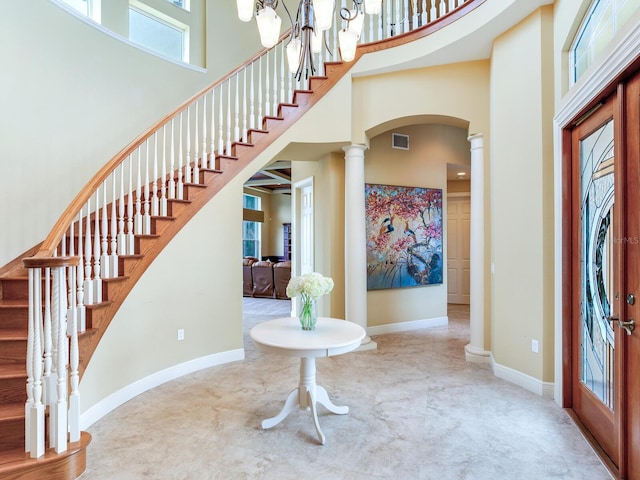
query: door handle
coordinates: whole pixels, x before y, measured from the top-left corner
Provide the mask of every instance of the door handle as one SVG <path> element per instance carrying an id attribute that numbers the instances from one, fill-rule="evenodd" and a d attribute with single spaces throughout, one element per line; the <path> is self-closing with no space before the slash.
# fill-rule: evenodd
<path id="1" fill-rule="evenodd" d="M 635 323 L 633 319 L 629 319 L 628 321 L 624 321 L 618 320 L 618 324 L 620 328 L 622 328 L 626 331 L 627 335 L 631 335 L 635 328 Z"/>

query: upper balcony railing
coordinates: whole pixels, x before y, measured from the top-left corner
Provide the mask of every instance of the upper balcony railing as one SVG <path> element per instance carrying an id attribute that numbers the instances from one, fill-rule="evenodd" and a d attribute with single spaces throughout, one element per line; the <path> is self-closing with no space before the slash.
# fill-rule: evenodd
<path id="1" fill-rule="evenodd" d="M 252 132 L 261 134 L 265 119 L 278 115 L 278 106 L 290 104 L 296 90 L 309 90 L 309 78 L 294 78 L 286 66 L 285 34 L 282 41 L 269 50 L 263 50 L 228 75 L 199 92 L 134 140 L 109 161 L 77 195 L 56 223 L 36 254 L 23 262 L 29 273 L 30 286 L 27 367 L 26 450 L 33 457 L 41 457 L 45 450 L 44 432 L 49 431 L 49 446 L 60 452 L 67 449 L 67 439 L 73 442 L 79 438 L 79 383 L 78 334 L 86 330 L 86 306 L 103 303 L 103 281 L 124 275 L 120 268 L 119 257 L 140 256 L 140 239 L 156 233 L 153 226 L 163 219 L 171 219 L 171 206 L 189 198 L 189 191 L 211 180 L 212 176 L 224 174 L 224 166 L 237 147 L 250 142 Z M 385 0 L 381 16 L 367 16 L 356 59 L 367 49 L 366 44 L 377 43 L 369 50 L 378 50 L 413 40 L 412 31 L 426 31 L 437 24 L 443 25 L 481 4 L 486 0 Z M 338 33 L 342 22 L 337 13 L 332 29 L 327 32 L 327 43 L 317 55 L 318 76 L 324 74 L 324 62 L 338 62 Z M 53 410 L 48 416 L 49 426 L 45 428 L 45 405 Z"/>

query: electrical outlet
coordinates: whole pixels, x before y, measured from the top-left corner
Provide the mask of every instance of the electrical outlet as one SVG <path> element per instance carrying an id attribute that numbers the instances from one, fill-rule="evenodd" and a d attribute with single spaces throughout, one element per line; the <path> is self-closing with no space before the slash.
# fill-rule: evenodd
<path id="1" fill-rule="evenodd" d="M 533 354 L 534 353 L 538 353 L 539 351 L 539 343 L 538 341 L 534 339 L 532 342 L 531 346 Z"/>
<path id="2" fill-rule="evenodd" d="M 184 340 L 185 336 L 185 334 L 184 329 L 178 329 L 177 334 L 177 340 L 180 341 Z"/>

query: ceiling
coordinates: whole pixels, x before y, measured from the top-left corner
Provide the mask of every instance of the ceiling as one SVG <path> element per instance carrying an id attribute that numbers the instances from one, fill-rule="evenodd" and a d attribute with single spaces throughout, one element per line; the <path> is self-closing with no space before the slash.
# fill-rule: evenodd
<path id="1" fill-rule="evenodd" d="M 270 193 L 291 194 L 291 161 L 280 160 L 273 163 L 256 172 L 244 185 L 247 188 L 253 189 L 265 193 Z"/>

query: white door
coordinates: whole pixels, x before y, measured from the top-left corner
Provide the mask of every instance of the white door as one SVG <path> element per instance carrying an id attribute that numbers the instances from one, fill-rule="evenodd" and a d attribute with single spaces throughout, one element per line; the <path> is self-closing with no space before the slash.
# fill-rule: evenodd
<path id="1" fill-rule="evenodd" d="M 448 303 L 457 304 L 470 304 L 470 197 L 448 197 L 447 202 L 447 265 Z"/>

